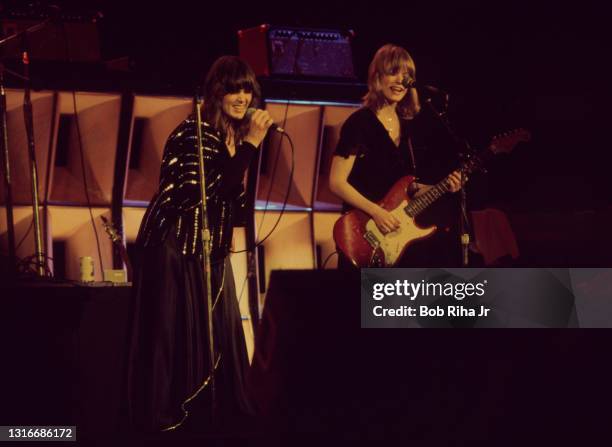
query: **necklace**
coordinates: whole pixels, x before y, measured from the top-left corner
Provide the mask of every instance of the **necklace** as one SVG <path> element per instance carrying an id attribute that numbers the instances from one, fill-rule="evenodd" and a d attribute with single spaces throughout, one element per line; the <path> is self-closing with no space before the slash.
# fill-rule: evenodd
<path id="1" fill-rule="evenodd" d="M 392 133 L 394 129 L 392 123 L 392 118 L 388 118 L 388 126 L 386 126 L 388 132 L 391 133 Z"/>
<path id="2" fill-rule="evenodd" d="M 386 122 L 383 122 L 383 124 L 386 129 L 389 133 L 392 133 L 394 130 L 393 122 L 393 118 L 392 116 L 388 117 L 382 116 L 382 119 Z"/>

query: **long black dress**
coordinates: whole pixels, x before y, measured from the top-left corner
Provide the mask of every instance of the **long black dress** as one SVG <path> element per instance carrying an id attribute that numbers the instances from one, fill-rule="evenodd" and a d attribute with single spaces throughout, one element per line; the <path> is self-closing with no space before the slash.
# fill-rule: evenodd
<path id="1" fill-rule="evenodd" d="M 127 409 L 131 430 L 151 432 L 174 429 L 182 425 L 194 408 L 210 407 L 210 379 L 207 313 L 207 301 L 201 263 L 201 244 L 199 237 L 201 227 L 196 125 L 191 116 L 178 126 L 167 141 L 162 161 L 159 188 L 144 216 L 137 239 L 139 265 L 134 275 L 132 321 L 127 376 Z M 244 383 L 248 361 L 231 266 L 228 256 L 236 213 L 243 204 L 244 190 L 242 184 L 245 170 L 256 151 L 255 147 L 245 142 L 237 145 L 235 156 L 230 156 L 221 133 L 204 122 L 202 128 L 206 177 L 207 214 L 211 232 L 212 264 L 213 331 L 217 356 L 215 363 L 216 400 L 221 418 L 251 411 L 245 392 Z M 202 420 L 197 422 L 205 425 L 210 421 Z"/>

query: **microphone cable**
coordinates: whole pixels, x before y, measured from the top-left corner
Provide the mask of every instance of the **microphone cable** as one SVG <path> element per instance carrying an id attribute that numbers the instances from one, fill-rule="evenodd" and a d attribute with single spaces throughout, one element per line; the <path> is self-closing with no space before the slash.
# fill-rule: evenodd
<path id="1" fill-rule="evenodd" d="M 255 268 L 255 263 L 253 253 L 260 246 L 271 236 L 278 226 L 286 209 L 292 185 L 295 168 L 295 149 L 294 144 L 290 136 L 287 132 L 282 132 L 277 147 L 277 152 L 271 176 L 270 183 L 262 216 L 258 227 L 256 231 L 256 238 L 262 230 L 264 220 L 270 201 L 273 182 L 276 172 L 280 156 L 282 145 L 282 138 L 286 137 L 290 143 L 291 151 L 291 167 L 288 179 L 288 184 L 279 214 L 272 228 L 265 237 L 255 243 L 252 247 L 237 251 L 230 250 L 230 254 L 235 254 L 247 252 L 247 272 L 243 281 L 238 299 L 238 303 L 240 303 L 244 292 L 247 280 L 254 274 Z M 287 100 L 284 115 L 281 127 L 286 128 L 286 124 L 288 116 L 289 101 Z"/>
<path id="2" fill-rule="evenodd" d="M 79 148 L 81 169 L 82 173 L 84 190 L 91 223 L 94 232 L 99 262 L 100 264 L 100 272 L 103 279 L 104 266 L 102 256 L 101 247 L 93 213 L 88 189 L 88 185 L 84 157 L 83 144 L 77 105 L 76 91 L 73 83 L 72 88 L 72 98 L 75 123 Z M 65 23 L 63 20 L 61 24 L 64 39 L 67 59 L 68 63 L 72 63 L 70 48 Z"/>
<path id="3" fill-rule="evenodd" d="M 291 167 L 288 179 L 288 184 L 280 211 L 277 219 L 269 233 L 263 238 L 256 242 L 254 246 L 246 249 L 236 251 L 230 250 L 229 254 L 237 254 L 247 252 L 252 252 L 271 236 L 279 224 L 282 217 L 286 209 L 292 185 L 295 167 L 295 149 L 293 141 L 287 132 L 282 132 L 277 147 L 276 156 L 271 176 L 270 177 L 270 183 L 267 194 L 262 216 L 258 227 L 256 233 L 257 236 L 262 229 L 265 216 L 268 210 L 273 185 L 280 156 L 282 144 L 282 138 L 286 137 L 290 143 L 291 151 Z M 289 104 L 287 100 L 282 128 L 285 128 L 287 119 Z"/>
<path id="4" fill-rule="evenodd" d="M 247 273 L 245 276 L 238 299 L 238 303 L 240 303 L 248 278 L 254 274 L 255 266 L 253 254 L 257 247 L 261 246 L 274 232 L 278 226 L 286 209 L 293 179 L 295 168 L 295 148 L 292 140 L 288 133 L 282 132 L 280 141 L 282 141 L 283 136 L 287 138 L 290 144 L 291 150 L 291 167 L 289 175 L 289 181 L 281 209 L 274 225 L 265 237 L 255 243 L 253 247 L 238 251 L 234 251 L 230 250 L 230 254 L 234 254 L 246 252 L 251 255 L 247 257 Z M 261 230 L 265 214 L 269 204 L 270 194 L 268 196 L 264 209 L 264 213 L 261 219 L 260 224 L 257 230 L 257 235 Z M 269 192 L 271 191 L 272 185 L 272 181 L 270 184 Z M 274 173 L 275 172 L 277 163 L 275 163 Z M 280 142 L 279 144 L 279 149 L 278 153 L 280 153 Z M 283 121 L 283 128 L 285 124 Z"/>

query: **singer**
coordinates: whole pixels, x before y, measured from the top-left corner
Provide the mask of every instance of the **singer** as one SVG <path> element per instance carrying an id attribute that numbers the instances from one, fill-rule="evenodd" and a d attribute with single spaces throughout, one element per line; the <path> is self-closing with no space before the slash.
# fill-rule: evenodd
<path id="1" fill-rule="evenodd" d="M 405 49 L 388 43 L 378 50 L 370 64 L 368 72 L 368 91 L 363 99 L 363 106 L 351 115 L 342 126 L 340 138 L 333 157 L 330 173 L 329 189 L 343 200 L 343 211 L 357 208 L 370 215 L 382 233 L 389 233 L 399 227 L 399 221 L 394 215 L 377 204 L 400 178 L 407 175 L 415 175 L 416 164 L 411 138 L 415 120 L 421 109 L 417 90 L 409 86 L 415 81 L 415 65 L 413 59 Z M 460 174 L 456 171 L 447 176 L 451 191 L 456 192 L 461 188 Z M 414 182 L 410 194 L 416 197 L 426 192 L 432 185 Z M 339 252 L 339 269 L 352 269 L 353 265 Z M 422 259 L 414 259 L 398 266 L 413 266 L 430 261 Z"/>
<path id="2" fill-rule="evenodd" d="M 195 113 L 188 117 L 174 130 L 167 140 L 162 160 L 158 192 L 154 195 L 142 221 L 137 240 L 139 260 L 134 279 L 132 319 L 127 378 L 127 415 L 131 430 L 151 432 L 174 430 L 179 427 L 209 425 L 211 401 L 208 384 L 214 373 L 216 390 L 215 421 L 220 424 L 231 423 L 234 417 L 250 413 L 251 409 L 244 387 L 248 359 L 229 255 L 236 215 L 244 205 L 243 175 L 272 122 L 268 112 L 257 109 L 245 118 L 248 107 L 257 107 L 260 101 L 260 88 L 251 67 L 234 56 L 223 56 L 212 65 L 202 84 L 202 142 L 204 153 L 208 221 L 211 233 L 213 329 L 216 358 L 214 371 L 209 370 L 206 284 L 202 269 L 200 194 Z"/>

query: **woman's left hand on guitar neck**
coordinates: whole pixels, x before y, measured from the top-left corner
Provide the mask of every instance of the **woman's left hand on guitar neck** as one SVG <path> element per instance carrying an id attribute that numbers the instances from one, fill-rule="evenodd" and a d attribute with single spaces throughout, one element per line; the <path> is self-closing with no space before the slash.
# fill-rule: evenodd
<path id="1" fill-rule="evenodd" d="M 449 186 L 449 191 L 454 193 L 461 189 L 461 175 L 460 171 L 453 171 L 446 179 Z M 413 192 L 413 197 L 418 197 L 428 191 L 432 186 L 432 185 L 423 184 L 414 182 L 416 186 L 414 194 Z M 467 176 L 464 180 L 467 181 Z"/>

